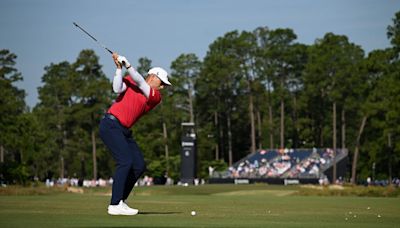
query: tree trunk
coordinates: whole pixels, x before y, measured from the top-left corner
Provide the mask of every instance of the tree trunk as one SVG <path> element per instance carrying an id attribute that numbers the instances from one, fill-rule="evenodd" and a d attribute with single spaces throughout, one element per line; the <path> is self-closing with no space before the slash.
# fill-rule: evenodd
<path id="1" fill-rule="evenodd" d="M 219 140 L 220 154 L 221 160 L 222 158 L 225 162 L 226 161 L 225 158 L 225 147 L 224 130 L 222 124 L 223 124 L 222 121 L 219 121 Z"/>
<path id="2" fill-rule="evenodd" d="M 257 111 L 257 115 L 258 131 L 258 147 L 261 151 L 262 147 L 262 130 L 260 129 L 262 128 L 261 124 L 262 126 L 261 121 L 261 116 L 260 111 Z"/>
<path id="3" fill-rule="evenodd" d="M 251 131 L 251 144 L 250 153 L 254 153 L 256 150 L 256 142 L 255 137 L 256 139 L 255 132 L 255 125 L 254 110 L 253 97 L 250 91 L 249 100 L 249 113 L 250 117 Z"/>
<path id="4" fill-rule="evenodd" d="M 354 185 L 356 181 L 356 171 L 358 158 L 359 154 L 359 150 L 360 140 L 362 134 L 367 120 L 367 116 L 364 116 L 362 120 L 362 122 L 357 136 L 356 141 L 355 149 L 353 157 L 352 172 L 352 173 L 351 183 Z"/>
<path id="5" fill-rule="evenodd" d="M 97 180 L 97 161 L 96 156 L 97 158 L 96 153 L 96 143 L 95 132 L 92 128 L 91 136 L 92 140 L 92 151 L 93 167 L 93 179 L 96 180 Z"/>
<path id="6" fill-rule="evenodd" d="M 61 154 L 60 161 L 60 178 L 62 178 L 63 180 L 64 176 L 64 158 Z"/>
<path id="7" fill-rule="evenodd" d="M 217 142 L 215 144 L 215 160 L 219 160 L 219 152 L 218 139 Z M 218 127 L 218 116 L 217 112 L 214 112 L 214 122 L 217 129 Z"/>
<path id="8" fill-rule="evenodd" d="M 273 124 L 272 109 L 271 105 L 270 104 L 268 108 L 269 110 L 269 128 L 270 144 L 270 149 L 273 149 L 274 148 L 273 129 Z"/>
<path id="9" fill-rule="evenodd" d="M 166 172 L 169 173 L 169 156 L 168 143 L 167 130 L 165 122 L 163 122 L 163 128 L 164 144 L 165 151 L 166 167 Z"/>
<path id="10" fill-rule="evenodd" d="M 0 145 L 0 163 L 4 163 L 4 149 L 3 145 Z"/>
<path id="11" fill-rule="evenodd" d="M 388 133 L 388 143 L 389 155 L 388 164 L 389 180 L 389 185 L 392 185 L 392 153 L 393 151 L 391 139 L 391 133 Z"/>
<path id="12" fill-rule="evenodd" d="M 61 164 L 60 177 L 63 178 L 65 177 L 65 166 L 63 153 L 61 153 Z M 67 143 L 67 133 L 65 129 L 63 132 L 62 144 L 61 151 L 64 152 L 65 152 L 65 150 Z"/>
<path id="13" fill-rule="evenodd" d="M 342 131 L 341 143 L 341 147 L 342 149 L 346 148 L 346 129 L 345 114 L 345 110 L 343 107 L 341 114 L 341 120 L 342 128 L 341 133 Z"/>
<path id="14" fill-rule="evenodd" d="M 82 180 L 85 179 L 86 175 L 85 162 L 85 160 L 83 156 L 81 158 L 81 178 Z"/>
<path id="15" fill-rule="evenodd" d="M 320 148 L 324 147 L 324 142 L 323 127 L 321 122 L 318 127 L 319 129 L 318 128 L 319 134 L 319 147 L 322 147 Z"/>
<path id="16" fill-rule="evenodd" d="M 326 146 L 324 143 L 324 136 L 323 132 L 324 126 L 323 122 L 324 116 L 320 116 L 322 115 L 312 113 L 315 123 L 315 130 L 318 135 L 316 138 L 316 143 L 318 146 L 318 147 L 322 148 Z M 325 103 L 323 102 L 322 101 L 320 105 L 319 103 L 320 109 L 321 111 L 326 110 Z M 324 99 L 325 99 L 323 94 L 320 94 L 321 98 Z"/>
<path id="17" fill-rule="evenodd" d="M 336 102 L 334 102 L 333 105 L 333 174 L 332 183 L 335 184 L 336 182 L 336 176 L 337 172 L 336 168 L 336 150 L 337 145 L 336 130 Z"/>
<path id="18" fill-rule="evenodd" d="M 24 162 L 23 158 L 24 159 L 23 153 L 21 150 L 19 153 L 19 160 L 20 164 L 23 164 Z"/>
<path id="19" fill-rule="evenodd" d="M 294 93 L 293 100 L 293 120 L 294 130 L 293 139 L 292 148 L 297 148 L 298 146 L 298 133 L 299 131 L 297 121 L 297 99 L 295 94 Z"/>
<path id="20" fill-rule="evenodd" d="M 281 109 L 280 126 L 280 148 L 284 148 L 285 144 L 284 146 L 284 102 L 282 98 L 281 103 Z"/>
<path id="21" fill-rule="evenodd" d="M 227 119 L 228 135 L 228 145 L 229 161 L 229 166 L 232 166 L 233 162 L 232 146 L 232 142 L 231 125 L 231 119 L 230 114 L 229 112 Z"/>

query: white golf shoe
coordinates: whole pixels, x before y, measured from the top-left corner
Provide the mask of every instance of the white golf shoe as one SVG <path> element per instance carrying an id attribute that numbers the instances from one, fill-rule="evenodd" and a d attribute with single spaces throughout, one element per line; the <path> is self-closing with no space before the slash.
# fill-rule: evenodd
<path id="1" fill-rule="evenodd" d="M 134 215 L 138 214 L 138 210 L 136 209 L 131 208 L 121 200 L 118 205 L 109 205 L 108 208 L 108 214 L 113 215 Z"/>

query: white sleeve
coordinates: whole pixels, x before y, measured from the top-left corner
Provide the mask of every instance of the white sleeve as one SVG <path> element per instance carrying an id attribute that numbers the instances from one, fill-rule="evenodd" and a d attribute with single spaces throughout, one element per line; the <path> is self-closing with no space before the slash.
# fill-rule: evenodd
<path id="1" fill-rule="evenodd" d="M 122 69 L 118 69 L 117 67 L 113 81 L 113 91 L 118 94 L 124 92 L 126 89 L 126 85 L 123 81 L 122 76 Z"/>
<path id="2" fill-rule="evenodd" d="M 147 99 L 148 97 L 149 99 L 150 91 L 150 87 L 145 80 L 141 74 L 136 71 L 133 67 L 129 67 L 131 68 L 128 68 L 129 75 L 130 75 L 132 79 L 136 82 L 139 88 L 143 92 Z"/>

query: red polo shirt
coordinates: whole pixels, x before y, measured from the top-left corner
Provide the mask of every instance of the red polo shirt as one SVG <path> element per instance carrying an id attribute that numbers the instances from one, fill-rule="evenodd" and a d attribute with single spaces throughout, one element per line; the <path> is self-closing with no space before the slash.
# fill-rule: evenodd
<path id="1" fill-rule="evenodd" d="M 107 113 L 114 115 L 120 122 L 124 127 L 130 128 L 139 118 L 159 104 L 161 100 L 161 95 L 159 91 L 150 87 L 150 94 L 148 99 L 139 88 L 129 75 L 123 78 L 123 82 L 126 84 L 127 88 L 124 92 L 120 94 L 116 100 L 109 109 Z"/>

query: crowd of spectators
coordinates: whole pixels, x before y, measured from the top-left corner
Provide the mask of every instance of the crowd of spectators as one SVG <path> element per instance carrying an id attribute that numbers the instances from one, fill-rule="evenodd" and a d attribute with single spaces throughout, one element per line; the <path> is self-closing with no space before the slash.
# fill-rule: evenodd
<path id="1" fill-rule="evenodd" d="M 322 169 L 329 167 L 334 157 L 332 149 L 326 148 L 328 149 L 297 150 L 291 149 L 269 150 L 261 150 L 250 156 L 249 156 L 230 167 L 229 166 L 228 173 L 229 177 L 234 178 L 259 178 L 288 177 L 292 178 L 301 176 L 308 177 L 319 177 Z M 270 156 L 267 155 L 271 152 Z"/>
<path id="2" fill-rule="evenodd" d="M 333 159 L 334 155 L 333 150 L 329 148 L 326 149 L 321 151 L 316 150 L 318 149 L 313 149 L 313 150 L 310 156 L 296 164 L 294 168 L 293 168 L 288 172 L 287 177 L 293 178 L 294 177 L 319 177 L 321 173 L 320 174 L 321 169 L 329 167 Z"/>
<path id="3" fill-rule="evenodd" d="M 60 186 L 77 187 L 103 187 L 112 186 L 113 182 L 113 178 L 111 177 L 108 179 L 99 178 L 98 180 L 87 179 L 69 178 L 50 179 L 46 179 L 45 184 L 48 187 Z M 152 177 L 145 175 L 137 181 L 136 186 L 150 186 L 159 184 L 166 185 L 175 185 L 173 184 L 181 185 L 185 185 L 180 182 L 174 183 L 174 180 L 172 178 L 168 177 L 165 178 L 165 181 L 161 182 L 156 180 Z M 195 178 L 193 182 L 194 185 L 205 185 L 205 180 L 203 179 Z"/>
<path id="4" fill-rule="evenodd" d="M 50 179 L 46 179 L 45 184 L 47 187 L 60 186 L 82 187 L 95 187 L 99 186 L 102 187 L 111 186 L 114 180 L 110 177 L 107 181 L 107 179 L 99 178 L 98 180 L 80 179 L 73 177 L 75 178 L 66 178 Z"/>
<path id="5" fill-rule="evenodd" d="M 390 183 L 390 180 L 384 179 L 376 179 L 374 180 L 370 177 L 368 177 L 362 184 L 366 186 L 388 186 L 391 182 L 391 185 L 398 187 L 400 187 L 400 179 L 396 177 L 394 179 L 393 177 Z"/>
<path id="6" fill-rule="evenodd" d="M 69 178 L 47 179 L 46 178 L 45 185 L 48 187 L 60 186 L 81 187 L 103 187 L 112 186 L 113 182 L 113 178 L 111 177 L 107 179 L 100 178 L 96 180 L 92 179 L 87 179 Z M 154 180 L 153 178 L 146 175 L 142 178 L 140 178 L 136 184 L 139 186 L 149 186 L 154 185 Z"/>

